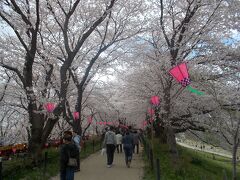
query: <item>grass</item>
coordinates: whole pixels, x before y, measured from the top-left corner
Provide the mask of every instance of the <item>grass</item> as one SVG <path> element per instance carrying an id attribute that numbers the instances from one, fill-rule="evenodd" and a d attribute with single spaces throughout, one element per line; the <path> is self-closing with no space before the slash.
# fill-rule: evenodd
<path id="1" fill-rule="evenodd" d="M 44 166 L 44 162 L 42 162 L 40 166 L 36 167 L 33 167 L 31 163 L 31 159 L 28 157 L 20 157 L 22 158 L 17 157 L 13 157 L 11 161 L 4 161 L 3 164 L 3 179 L 6 180 L 16 180 L 20 179 L 29 180 L 43 180 L 50 179 L 50 177 L 56 176 L 59 172 L 59 149 L 57 148 L 51 148 L 44 150 L 43 154 L 44 153 L 47 152 L 48 154 L 47 165 L 45 169 Z M 101 145 L 100 138 L 96 138 L 95 140 L 94 138 L 94 150 L 93 147 L 93 140 L 85 141 L 85 145 L 82 149 L 80 154 L 80 158 L 83 159 L 87 157 L 91 154 L 99 150 L 100 150 Z"/>
<path id="2" fill-rule="evenodd" d="M 184 147 L 178 146 L 179 155 L 179 159 L 175 160 L 171 158 L 168 150 L 168 146 L 157 143 L 155 143 L 154 148 L 154 159 L 159 158 L 160 160 L 160 168 L 161 180 L 221 180 L 225 177 L 231 179 L 232 170 L 231 159 L 216 155 L 213 156 L 211 153 L 207 153 L 193 150 Z M 156 172 L 151 170 L 148 161 L 147 156 L 144 157 L 146 163 L 145 174 L 144 180 L 156 180 Z M 238 178 L 240 178 L 240 163 L 237 167 L 238 174 Z"/>

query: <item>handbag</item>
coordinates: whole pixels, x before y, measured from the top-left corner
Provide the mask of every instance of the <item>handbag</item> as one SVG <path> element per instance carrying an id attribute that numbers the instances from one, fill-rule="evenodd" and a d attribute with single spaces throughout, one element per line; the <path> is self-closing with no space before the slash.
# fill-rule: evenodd
<path id="1" fill-rule="evenodd" d="M 104 155 L 106 152 L 106 148 L 102 148 L 101 153 L 101 155 Z"/>
<path id="2" fill-rule="evenodd" d="M 68 150 L 68 154 L 69 158 L 68 161 L 67 166 L 73 167 L 77 167 L 77 159 L 76 158 L 72 158 L 71 159 L 70 154 Z"/>

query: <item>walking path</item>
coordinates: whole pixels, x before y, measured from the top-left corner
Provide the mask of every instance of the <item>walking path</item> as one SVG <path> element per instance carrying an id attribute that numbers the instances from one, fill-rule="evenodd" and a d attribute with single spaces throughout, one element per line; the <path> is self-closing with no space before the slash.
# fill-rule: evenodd
<path id="1" fill-rule="evenodd" d="M 232 155 L 225 153 L 224 153 L 213 151 L 209 149 L 210 150 L 204 149 L 202 149 L 198 147 L 192 146 L 188 144 L 180 142 L 177 142 L 177 144 L 178 144 L 185 147 L 201 151 L 210 153 L 226 157 L 231 158 L 232 158 Z"/>
<path id="2" fill-rule="evenodd" d="M 119 154 L 115 152 L 113 165 L 111 168 L 107 168 L 106 163 L 106 155 L 101 156 L 100 151 L 96 153 L 81 161 L 81 171 L 77 173 L 75 173 L 75 180 L 141 180 L 143 176 L 143 173 L 144 163 L 142 159 L 142 155 L 141 153 L 137 154 L 133 154 L 133 158 L 130 169 L 126 167 L 124 157 L 124 153 L 119 153 Z M 57 177 L 52 178 L 52 180 L 59 180 L 59 176 Z"/>

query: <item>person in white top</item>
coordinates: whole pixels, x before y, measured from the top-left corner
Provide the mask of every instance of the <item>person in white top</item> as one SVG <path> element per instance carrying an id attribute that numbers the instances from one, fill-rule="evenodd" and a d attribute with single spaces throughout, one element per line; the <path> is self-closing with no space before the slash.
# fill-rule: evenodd
<path id="1" fill-rule="evenodd" d="M 122 153 L 122 138 L 123 138 L 121 133 L 118 131 L 116 135 L 117 147 L 117 153 L 120 153 L 118 152 Z"/>

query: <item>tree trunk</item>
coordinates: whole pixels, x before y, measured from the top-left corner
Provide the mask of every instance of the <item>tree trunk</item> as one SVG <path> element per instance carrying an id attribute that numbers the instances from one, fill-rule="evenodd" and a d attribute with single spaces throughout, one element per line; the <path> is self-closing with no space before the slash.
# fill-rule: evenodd
<path id="1" fill-rule="evenodd" d="M 29 112 L 29 118 L 32 126 L 31 127 L 31 136 L 29 140 L 29 151 L 33 159 L 33 162 L 36 166 L 41 158 L 42 146 L 43 143 L 42 140 L 42 135 L 44 123 L 44 115 L 42 114 L 38 114 L 33 112 Z"/>
<path id="2" fill-rule="evenodd" d="M 162 117 L 165 122 L 165 128 L 164 128 L 167 139 L 167 143 L 169 146 L 170 153 L 171 153 L 174 159 L 176 159 L 178 157 L 178 153 L 176 145 L 175 133 L 172 127 L 171 126 L 171 121 L 169 117 L 171 113 L 171 80 L 168 81 L 170 81 L 168 85 L 166 86 L 164 90 L 164 94 L 163 99 L 165 103 L 164 104 L 163 109 L 165 112 L 166 113 L 162 114 Z"/>
<path id="3" fill-rule="evenodd" d="M 160 143 L 165 144 L 167 143 L 167 139 L 166 130 L 165 132 L 164 127 L 160 126 L 161 127 L 158 126 L 156 127 L 155 128 L 155 135 L 158 139 L 159 138 Z"/>
<path id="4" fill-rule="evenodd" d="M 167 142 L 169 146 L 170 153 L 172 154 L 175 159 L 176 156 L 176 158 L 178 157 L 178 153 L 177 149 L 176 142 L 175 134 L 171 126 L 169 126 L 167 127 L 166 128 Z"/>

